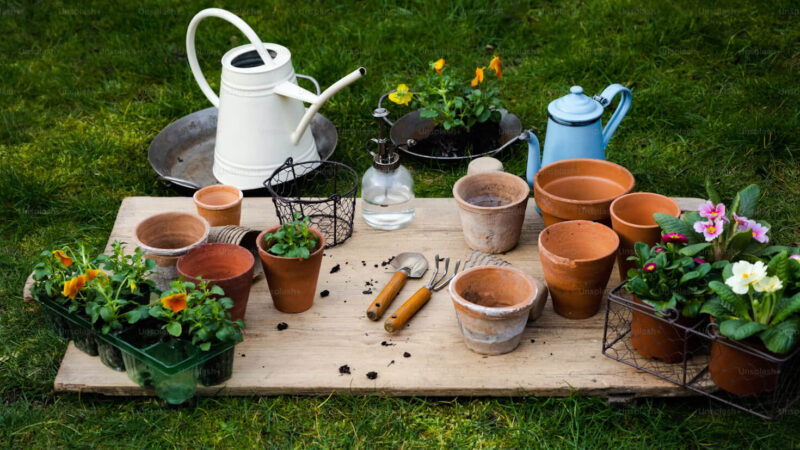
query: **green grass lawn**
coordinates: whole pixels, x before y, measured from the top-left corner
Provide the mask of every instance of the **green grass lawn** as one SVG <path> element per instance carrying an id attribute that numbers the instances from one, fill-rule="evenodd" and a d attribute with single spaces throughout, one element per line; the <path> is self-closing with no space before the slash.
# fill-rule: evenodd
<path id="1" fill-rule="evenodd" d="M 796 411 L 777 421 L 767 423 L 702 400 L 654 400 L 619 409 L 594 398 L 418 399 L 343 396 L 323 397 L 204 398 L 193 408 L 168 408 L 155 399 L 122 399 L 54 393 L 51 386 L 66 345 L 45 329 L 40 309 L 23 302 L 20 291 L 41 248 L 82 240 L 95 250 L 104 248 L 121 199 L 134 195 L 177 195 L 159 184 L 145 157 L 150 140 L 171 121 L 209 105 L 193 80 L 184 52 L 185 30 L 191 17 L 210 2 L 67 2 L 2 0 L 0 10 L 0 356 L 0 445 L 25 446 L 299 446 L 572 447 L 707 446 L 780 448 L 799 445 L 800 418 Z M 504 59 L 503 97 L 507 108 L 544 136 L 547 104 L 578 83 L 591 95 L 616 81 L 633 89 L 633 106 L 606 150 L 608 158 L 631 169 L 640 189 L 678 196 L 703 196 L 703 179 L 710 177 L 728 194 L 754 181 L 764 192 L 759 216 L 772 223 L 773 242 L 800 242 L 800 86 L 800 6 L 795 2 L 729 2 L 699 7 L 697 2 L 630 1 L 504 2 L 404 2 L 350 1 L 343 5 L 264 0 L 216 2 L 240 15 L 265 39 L 291 48 L 295 70 L 316 77 L 324 87 L 363 64 L 369 74 L 332 99 L 321 111 L 338 127 L 340 140 L 334 158 L 363 172 L 371 162 L 362 145 L 376 130 L 370 114 L 380 95 L 441 57 L 466 76 L 496 53 Z M 219 59 L 227 49 L 243 43 L 243 37 L 224 21 L 207 20 L 199 29 L 200 61 L 215 89 L 219 83 Z M 421 196 L 449 196 L 452 183 L 465 172 L 466 166 L 431 166 L 406 159 Z M 500 155 L 509 171 L 523 174 L 527 148 L 519 145 Z M 405 112 L 393 105 L 393 116 Z"/>

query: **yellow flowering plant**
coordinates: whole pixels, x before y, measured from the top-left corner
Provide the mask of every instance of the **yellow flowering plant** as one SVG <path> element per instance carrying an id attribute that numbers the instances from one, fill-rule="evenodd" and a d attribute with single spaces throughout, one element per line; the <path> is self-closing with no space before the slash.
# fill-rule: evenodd
<path id="1" fill-rule="evenodd" d="M 418 108 L 422 118 L 433 120 L 436 125 L 440 125 L 446 130 L 462 127 L 468 132 L 477 124 L 489 122 L 500 123 L 502 104 L 499 98 L 500 91 L 497 83 L 502 78 L 501 59 L 495 55 L 487 66 L 476 67 L 474 78 L 468 81 L 448 75 L 448 67 L 445 60 L 441 59 L 430 63 L 430 70 L 416 79 L 416 89 L 412 92 L 406 84 L 399 84 L 393 93 L 389 95 L 390 101 L 402 105 Z"/>

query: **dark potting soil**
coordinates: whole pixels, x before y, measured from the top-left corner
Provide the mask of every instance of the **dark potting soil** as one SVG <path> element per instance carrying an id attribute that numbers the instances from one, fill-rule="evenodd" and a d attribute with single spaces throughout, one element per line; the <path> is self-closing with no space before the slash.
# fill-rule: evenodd
<path id="1" fill-rule="evenodd" d="M 346 364 L 339 367 L 339 372 L 341 375 L 348 374 L 348 375 L 352 373 L 351 372 L 349 365 L 346 365 Z"/>
<path id="2" fill-rule="evenodd" d="M 499 123 L 488 121 L 473 126 L 468 133 L 462 128 L 447 130 L 441 127 L 436 127 L 427 138 L 419 141 L 410 150 L 415 153 L 437 157 L 448 156 L 463 156 L 483 153 L 501 147 Z"/>
<path id="3" fill-rule="evenodd" d="M 381 345 L 386 347 L 391 346 L 397 345 L 396 344 L 385 341 L 383 341 L 382 340 Z"/>
<path id="4" fill-rule="evenodd" d="M 277 326 L 277 330 L 280 331 L 282 331 L 288 328 L 288 324 L 284 322 L 280 322 Z"/>
<path id="5" fill-rule="evenodd" d="M 335 273 L 339 271 L 341 267 L 340 268 L 340 264 L 336 264 L 335 266 L 331 268 L 330 272 L 331 274 Z"/>
<path id="6" fill-rule="evenodd" d="M 378 377 L 378 373 L 374 371 L 371 371 L 366 374 L 367 379 L 374 380 Z"/>
<path id="7" fill-rule="evenodd" d="M 367 290 L 362 291 L 362 294 L 367 295 L 371 294 L 373 293 L 371 289 L 367 289 Z"/>
<path id="8" fill-rule="evenodd" d="M 403 355 L 403 357 L 407 358 L 411 357 L 411 354 L 408 352 L 404 352 Z"/>
<path id="9" fill-rule="evenodd" d="M 320 292 L 320 297 L 324 298 L 329 296 L 330 293 L 329 290 L 324 290 Z"/>

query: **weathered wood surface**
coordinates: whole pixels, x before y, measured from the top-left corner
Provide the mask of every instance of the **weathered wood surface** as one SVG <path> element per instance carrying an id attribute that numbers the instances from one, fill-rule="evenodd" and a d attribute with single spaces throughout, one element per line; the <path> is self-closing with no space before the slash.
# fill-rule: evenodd
<path id="1" fill-rule="evenodd" d="M 392 335 L 384 331 L 382 322 L 372 322 L 364 316 L 369 303 L 392 273 L 380 264 L 399 251 L 418 251 L 432 261 L 434 254 L 465 260 L 470 252 L 462 237 L 456 202 L 451 199 L 418 199 L 415 220 L 407 229 L 388 232 L 373 230 L 363 223 L 357 206 L 355 234 L 343 245 L 326 251 L 317 292 L 328 290 L 331 294 L 325 298 L 316 297 L 313 308 L 302 314 L 284 314 L 274 309 L 263 276 L 254 283 L 247 312 L 246 340 L 237 347 L 233 378 L 222 386 L 200 389 L 201 395 L 327 394 L 335 391 L 360 394 L 458 396 L 501 396 L 516 395 L 565 396 L 574 391 L 587 395 L 682 396 L 692 393 L 601 355 L 605 307 L 591 319 L 573 322 L 555 314 L 549 301 L 541 318 L 528 326 L 519 349 L 507 355 L 487 357 L 473 353 L 464 346 L 447 289 L 435 293 L 430 302 L 411 320 L 408 327 Z M 130 382 L 125 374 L 113 371 L 69 345 L 55 382 L 56 391 L 78 391 L 117 395 L 147 395 L 153 393 Z M 159 198 L 133 197 L 123 201 L 108 244 L 118 239 L 134 245 L 133 230 L 139 221 L 160 211 L 195 211 L 191 198 Z M 501 257 L 536 277 L 544 278 L 538 258 L 537 237 L 544 224 L 530 203 L 519 246 Z M 262 230 L 278 222 L 269 198 L 244 198 L 242 224 Z M 426 280 L 409 280 L 390 310 L 394 310 Z M 700 199 L 676 199 L 683 209 L 696 209 Z M 377 282 L 372 294 L 364 294 L 366 282 Z M 340 375 L 339 366 L 349 365 L 351 375 Z M 609 287 L 619 283 L 615 268 Z M 288 323 L 288 329 L 277 331 L 277 323 Z M 372 381 L 365 376 L 372 370 L 379 375 Z M 341 270 L 331 275 L 331 268 L 338 264 Z"/>

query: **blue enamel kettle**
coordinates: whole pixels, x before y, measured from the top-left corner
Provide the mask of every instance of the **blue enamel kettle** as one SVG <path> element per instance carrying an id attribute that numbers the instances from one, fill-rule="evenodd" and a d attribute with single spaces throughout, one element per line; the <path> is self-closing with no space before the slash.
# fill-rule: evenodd
<path id="1" fill-rule="evenodd" d="M 540 148 L 538 140 L 531 130 L 523 133 L 522 139 L 528 140 L 529 148 L 526 179 L 529 185 L 533 187 L 533 178 L 539 168 L 563 159 L 584 158 L 605 159 L 605 149 L 613 134 L 630 108 L 632 95 L 629 89 L 619 84 L 611 84 L 602 93 L 591 98 L 583 94 L 583 88 L 579 86 L 570 87 L 571 93 L 553 101 L 548 106 L 548 120 L 544 153 L 540 161 Z M 603 129 L 600 118 L 605 108 L 617 94 L 622 94 L 620 103 L 610 120 Z"/>

